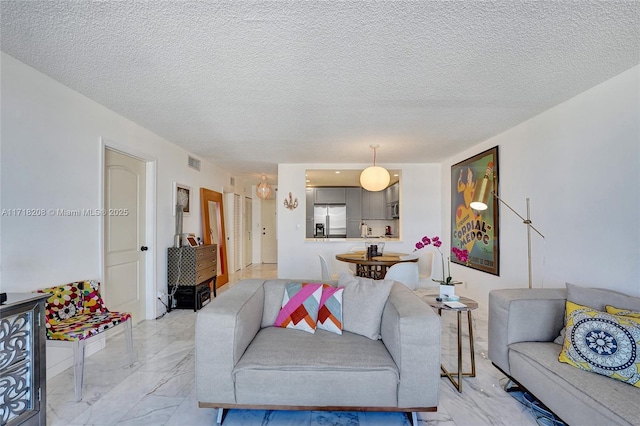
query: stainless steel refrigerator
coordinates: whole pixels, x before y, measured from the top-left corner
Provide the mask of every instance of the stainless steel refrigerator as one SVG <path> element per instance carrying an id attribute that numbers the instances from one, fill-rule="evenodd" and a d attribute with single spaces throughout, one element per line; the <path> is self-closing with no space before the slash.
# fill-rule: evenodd
<path id="1" fill-rule="evenodd" d="M 346 212 L 346 205 L 337 205 L 315 204 L 314 207 L 314 236 L 317 237 L 340 238 L 346 238 L 347 229 Z"/>

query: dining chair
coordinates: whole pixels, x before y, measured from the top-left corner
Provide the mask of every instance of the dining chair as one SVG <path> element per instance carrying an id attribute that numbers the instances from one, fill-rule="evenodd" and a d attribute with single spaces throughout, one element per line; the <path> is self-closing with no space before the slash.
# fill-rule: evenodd
<path id="1" fill-rule="evenodd" d="M 359 252 L 366 252 L 366 250 L 365 246 L 355 246 L 350 249 L 350 252 L 354 253 Z M 348 266 L 348 271 L 354 275 L 358 274 L 357 273 L 357 265 L 353 263 L 349 263 Z"/>
<path id="2" fill-rule="evenodd" d="M 410 290 L 414 290 L 417 288 L 419 280 L 418 262 L 401 262 L 393 265 L 389 268 L 384 278 L 385 280 L 389 279 L 397 281 L 407 286 Z"/>
<path id="3" fill-rule="evenodd" d="M 417 264 L 418 264 L 419 279 L 418 282 L 417 287 L 428 287 L 436 285 L 431 279 L 433 270 L 434 252 L 432 251 L 424 251 L 419 255 Z"/>
<path id="4" fill-rule="evenodd" d="M 322 280 L 329 280 L 333 279 L 328 266 L 326 259 L 320 254 L 318 254 L 318 255 L 320 262 L 321 270 L 321 274 Z"/>

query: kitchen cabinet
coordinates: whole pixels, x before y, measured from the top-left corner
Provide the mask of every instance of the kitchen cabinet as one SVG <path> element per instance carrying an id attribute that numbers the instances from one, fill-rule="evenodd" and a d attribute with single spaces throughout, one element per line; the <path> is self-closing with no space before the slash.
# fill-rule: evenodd
<path id="1" fill-rule="evenodd" d="M 396 184 L 390 186 L 385 190 L 386 206 L 386 219 L 390 220 L 393 219 L 397 219 L 398 217 L 396 212 L 399 212 L 399 183 L 394 183 Z"/>
<path id="2" fill-rule="evenodd" d="M 386 195 L 386 203 L 389 204 L 397 202 L 399 202 L 399 183 L 395 183 L 387 188 L 385 191 Z"/>
<path id="3" fill-rule="evenodd" d="M 362 188 L 351 188 L 346 188 L 346 205 L 347 209 L 346 211 L 347 219 L 353 219 L 362 220 Z"/>
<path id="4" fill-rule="evenodd" d="M 368 220 L 379 219 L 383 220 L 387 218 L 385 195 L 385 191 L 380 191 L 372 192 L 362 189 L 362 219 Z"/>
<path id="5" fill-rule="evenodd" d="M 306 206 L 305 210 L 306 224 L 306 231 L 305 238 L 314 238 L 314 214 L 315 192 L 315 188 L 306 188 Z"/>
<path id="6" fill-rule="evenodd" d="M 315 188 L 315 204 L 346 204 L 346 192 L 344 187 L 336 187 L 334 188 Z"/>
<path id="7" fill-rule="evenodd" d="M 347 238 L 357 238 L 361 236 L 362 210 L 362 189 L 357 187 L 348 187 L 346 190 L 346 201 L 347 223 Z"/>

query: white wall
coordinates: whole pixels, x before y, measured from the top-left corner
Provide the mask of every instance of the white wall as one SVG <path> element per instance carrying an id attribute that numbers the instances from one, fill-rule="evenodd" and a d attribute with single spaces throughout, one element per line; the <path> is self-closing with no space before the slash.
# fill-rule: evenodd
<path id="1" fill-rule="evenodd" d="M 176 181 L 192 187 L 192 214 L 184 219 L 184 230 L 202 236 L 199 188 L 204 187 L 221 192 L 230 179 L 227 173 L 203 161 L 201 173 L 188 167 L 186 151 L 7 55 L 1 54 L 1 88 L 2 98 L 1 121 L 1 209 L 36 208 L 87 209 L 101 207 L 101 154 L 103 137 L 125 150 L 155 160 L 156 203 L 152 214 L 158 231 L 147 236 L 153 288 L 166 291 L 166 248 L 172 246 L 175 226 L 173 213 L 172 182 Z M 101 217 L 16 217 L 4 215 L 0 219 L 1 275 L 0 287 L 7 292 L 29 292 L 38 288 L 84 279 L 101 279 Z M 146 317 L 153 318 L 165 310 L 155 300 L 155 290 Z"/>
<path id="2" fill-rule="evenodd" d="M 443 198 L 442 211 L 444 226 L 450 236 L 450 166 L 493 146 L 499 146 L 499 195 L 524 217 L 526 212 L 525 197 L 531 197 L 531 216 L 533 223 L 546 237 L 544 241 L 532 231 L 534 269 L 534 287 L 564 287 L 565 282 L 618 290 L 636 296 L 640 295 L 640 161 L 640 127 L 639 84 L 640 66 L 629 70 L 489 140 L 450 159 L 442 165 Z M 526 226 L 510 211 L 503 206 L 500 210 L 500 277 L 452 264 L 452 276 L 466 283 L 462 292 L 486 305 L 489 290 L 500 288 L 524 288 L 528 286 L 527 265 Z"/>
<path id="3" fill-rule="evenodd" d="M 324 164 L 280 164 L 278 171 L 279 197 L 276 204 L 278 211 L 278 276 L 282 278 L 321 278 L 320 265 L 317 254 L 322 254 L 327 260 L 333 272 L 346 265 L 335 260 L 335 254 L 348 251 L 354 246 L 363 244 L 350 241 L 305 241 L 305 210 L 306 206 L 305 187 L 305 169 L 332 169 L 336 165 Z M 387 168 L 401 170 L 400 191 L 401 218 L 400 231 L 400 242 L 386 242 L 385 250 L 408 252 L 413 251 L 415 242 L 424 235 L 441 235 L 441 179 L 440 164 L 381 164 Z M 300 201 L 296 210 L 289 210 L 284 207 L 283 200 L 290 193 Z M 369 164 L 340 164 L 341 169 L 364 169 Z"/>

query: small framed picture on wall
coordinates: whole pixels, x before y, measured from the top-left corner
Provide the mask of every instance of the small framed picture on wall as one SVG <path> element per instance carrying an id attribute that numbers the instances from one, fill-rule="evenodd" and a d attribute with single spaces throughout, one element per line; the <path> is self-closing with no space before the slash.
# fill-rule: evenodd
<path id="1" fill-rule="evenodd" d="M 182 207 L 183 216 L 190 216 L 191 191 L 191 187 L 186 185 L 175 182 L 173 182 L 173 215 L 175 215 L 178 210 L 180 204 Z"/>

